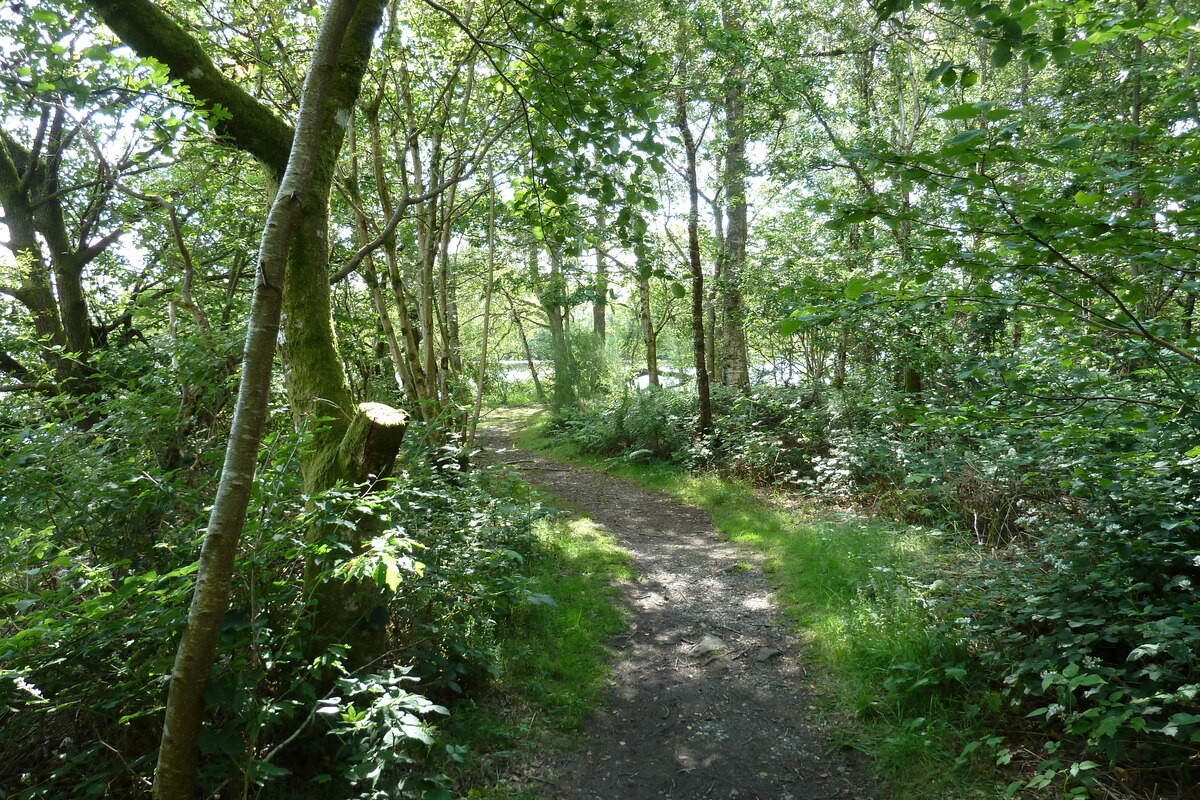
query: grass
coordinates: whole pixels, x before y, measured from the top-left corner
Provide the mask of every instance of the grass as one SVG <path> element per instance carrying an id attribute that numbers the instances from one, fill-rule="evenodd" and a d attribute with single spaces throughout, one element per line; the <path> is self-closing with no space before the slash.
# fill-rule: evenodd
<path id="1" fill-rule="evenodd" d="M 461 784 L 472 786 L 466 797 L 494 800 L 534 800 L 540 796 L 528 789 L 510 786 L 504 776 L 519 771 L 538 754 L 567 746 L 603 697 L 603 687 L 609 671 L 608 637 L 625 628 L 613 581 L 630 577 L 627 554 L 616 548 L 610 535 L 589 519 L 561 514 L 538 521 L 535 531 L 542 544 L 536 557 L 529 560 L 532 593 L 540 602 L 527 604 L 505 624 L 498 655 L 499 677 L 487 695 L 459 706 L 442 726 L 449 739 L 469 746 L 467 761 L 452 771 Z M 545 500 L 550 506 L 562 506 L 551 498 Z"/>
<path id="2" fill-rule="evenodd" d="M 982 755 L 967 770 L 953 767 L 964 743 L 983 735 L 966 714 L 965 672 L 955 667 L 962 644 L 936 635 L 922 603 L 945 559 L 954 553 L 955 544 L 936 532 L 828 510 L 785 508 L 768 500 L 750 486 L 709 474 L 691 474 L 669 465 L 615 463 L 581 453 L 561 441 L 549 442 L 533 423 L 515 437 L 518 446 L 572 462 L 605 469 L 709 511 L 715 527 L 733 541 L 745 544 L 765 556 L 762 563 L 777 588 L 777 599 L 809 646 L 809 653 L 823 674 L 830 726 L 838 743 L 861 750 L 871 756 L 886 787 L 897 796 L 932 798 L 992 797 L 997 783 Z"/>

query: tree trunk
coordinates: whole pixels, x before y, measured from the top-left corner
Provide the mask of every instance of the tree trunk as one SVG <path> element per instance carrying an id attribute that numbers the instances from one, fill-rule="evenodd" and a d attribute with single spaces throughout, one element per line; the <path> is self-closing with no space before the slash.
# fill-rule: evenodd
<path id="1" fill-rule="evenodd" d="M 593 333 L 603 348 L 606 338 L 606 323 L 608 282 L 607 245 L 605 239 L 607 232 L 607 223 L 604 209 L 600 207 L 597 211 L 596 224 L 596 270 L 594 286 L 593 311 Z"/>
<path id="2" fill-rule="evenodd" d="M 706 340 L 706 364 L 708 375 L 713 376 L 718 374 L 717 330 L 719 330 L 717 308 L 720 299 L 717 288 L 722 283 L 723 277 L 722 266 L 727 256 L 724 250 L 725 237 L 724 230 L 724 210 L 719 201 L 715 200 L 711 203 L 714 229 L 714 240 L 717 244 L 717 256 L 714 263 L 713 275 L 706 295 L 705 308 L 706 329 L 708 333 Z"/>
<path id="3" fill-rule="evenodd" d="M 654 326 L 651 311 L 649 274 L 647 270 L 639 265 L 638 276 L 638 286 L 640 305 L 640 312 L 643 336 L 646 352 L 646 360 L 649 386 L 661 387 L 658 368 L 657 345 L 657 333 Z"/>
<path id="4" fill-rule="evenodd" d="M 547 405 L 547 397 L 537 371 L 523 324 L 511 297 L 506 294 L 506 298 L 508 302 L 510 314 L 518 333 L 538 401 L 543 405 Z"/>
<path id="5" fill-rule="evenodd" d="M 744 101 L 744 69 L 741 56 L 735 52 L 727 80 L 724 100 L 726 144 L 725 155 L 725 194 L 727 214 L 727 224 L 721 280 L 718 286 L 721 294 L 723 323 L 722 330 L 722 358 L 721 383 L 741 390 L 749 385 L 748 357 L 745 333 L 745 311 L 741 283 L 745 267 L 748 231 L 747 170 Z M 743 26 L 736 4 L 727 4 L 722 7 L 722 23 L 728 37 L 740 41 L 743 37 Z"/>
<path id="6" fill-rule="evenodd" d="M 836 351 L 834 373 L 832 381 L 833 388 L 839 391 L 843 391 L 845 387 L 849 334 L 848 327 L 843 324 L 839 329 L 837 350 Z"/>
<path id="7" fill-rule="evenodd" d="M 362 273 L 364 281 L 367 285 L 379 321 L 396 386 L 405 393 L 410 403 L 415 406 L 418 401 L 413 380 L 399 342 L 386 298 L 382 290 L 373 253 L 364 258 Z M 359 176 L 354 129 L 352 124 L 348 133 L 351 156 L 350 175 L 344 189 L 353 199 L 355 223 L 360 245 L 365 246 L 371 241 L 367 218 L 363 209 L 362 197 L 358 190 Z M 377 141 L 378 121 L 378 105 L 374 102 L 364 113 L 372 133 L 372 152 Z M 385 217 L 390 219 L 392 212 L 391 205 L 385 183 L 381 191 L 381 205 Z"/>
<path id="8" fill-rule="evenodd" d="M 1192 338 L 1196 316 L 1197 292 L 1188 292 L 1185 299 L 1182 304 L 1183 316 L 1182 335 L 1182 339 L 1185 343 Z"/>
<path id="9" fill-rule="evenodd" d="M 903 391 L 908 394 L 915 395 L 919 395 L 922 391 L 923 385 L 921 373 L 915 369 L 909 366 L 905 366 L 902 370 L 902 381 Z"/>
<path id="10" fill-rule="evenodd" d="M 550 334 L 554 377 L 554 383 L 551 401 L 552 408 L 556 410 L 574 405 L 577 399 L 576 374 L 568 329 L 569 311 L 566 305 L 566 282 L 562 272 L 560 247 L 551 241 L 548 246 L 551 269 L 549 283 L 539 294 L 539 299 L 547 316 Z M 535 240 L 531 244 L 530 257 L 531 269 L 536 269 L 538 249 Z"/>
<path id="11" fill-rule="evenodd" d="M 78 241 L 68 230 L 59 190 L 58 169 L 62 147 L 62 110 L 57 108 L 52 121 L 43 116 L 39 135 L 45 131 L 47 153 L 40 157 L 26 149 L 6 132 L 0 130 L 0 205 L 9 234 L 9 249 L 27 262 L 18 287 L 3 289 L 30 312 L 46 364 L 52 367 L 62 388 L 80 396 L 92 391 L 88 358 L 92 349 L 91 320 L 83 285 L 84 268 L 116 240 L 115 232 L 93 243 Z"/>
<path id="12" fill-rule="evenodd" d="M 688 239 L 688 259 L 692 282 L 692 316 L 693 350 L 698 397 L 699 430 L 703 435 L 712 428 L 712 412 L 708 374 L 705 355 L 704 306 L 704 280 L 699 243 L 699 195 L 696 145 L 688 123 L 687 104 L 683 86 L 687 84 L 687 66 L 684 33 L 682 25 L 679 34 L 680 78 L 681 85 L 676 94 L 676 119 L 684 145 L 687 164 L 686 169 L 689 198 Z"/>
<path id="13" fill-rule="evenodd" d="M 400 328 L 394 358 L 397 370 L 401 372 L 410 400 L 424 421 L 432 420 L 435 412 L 435 401 L 429 389 L 421 363 L 419 337 L 409 309 L 408 294 L 402 277 L 394 232 L 383 243 L 388 278 Z M 382 86 L 365 110 L 369 133 L 372 169 L 383 215 L 390 220 L 395 212 L 385 171 L 378 112 L 383 96 Z M 369 262 L 363 276 L 370 286 L 372 266 Z M 386 305 L 382 298 L 379 302 Z"/>
<path id="14" fill-rule="evenodd" d="M 296 234 L 304 211 L 302 199 L 309 194 L 321 153 L 321 137 L 342 41 L 361 0 L 333 0 L 322 24 L 304 89 L 292 150 L 264 229 L 236 406 L 220 481 L 203 545 L 191 607 L 172 670 L 154 786 L 155 800 L 193 800 L 197 766 L 196 738 L 203 718 L 203 689 L 207 683 L 231 590 L 234 556 L 244 523 L 268 406 L 273 359 L 278 332 L 291 241 Z M 327 283 L 324 274 L 317 283 Z"/>
<path id="15" fill-rule="evenodd" d="M 488 240 L 487 247 L 487 260 L 488 264 L 485 290 L 482 329 L 482 340 L 474 412 L 468 434 L 468 444 L 473 446 L 477 428 L 481 415 L 486 376 L 495 262 L 496 197 L 494 177 L 489 177 Z"/>

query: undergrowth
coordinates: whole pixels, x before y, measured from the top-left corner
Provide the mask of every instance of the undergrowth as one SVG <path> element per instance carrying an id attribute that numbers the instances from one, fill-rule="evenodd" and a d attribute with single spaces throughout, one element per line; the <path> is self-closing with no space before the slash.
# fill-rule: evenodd
<path id="1" fill-rule="evenodd" d="M 1192 583 L 1199 562 L 1188 519 L 1187 458 L 1164 460 L 1148 470 L 1116 456 L 1110 473 L 1099 459 L 1056 488 L 1078 491 L 1073 517 L 1057 513 L 1048 501 L 1047 461 L 1032 461 L 1008 444 L 1004 453 L 993 440 L 971 457 L 962 431 L 947 425 L 942 443 L 928 451 L 928 430 L 879 427 L 889 411 L 842 409 L 839 426 L 825 431 L 809 422 L 827 413 L 795 390 L 790 404 L 782 392 L 741 401 L 711 439 L 695 439 L 663 460 L 653 443 L 672 440 L 690 426 L 687 396 L 647 391 L 598 412 L 570 412 L 553 419 L 556 456 L 589 459 L 711 511 L 718 529 L 763 551 L 780 584 L 782 598 L 837 686 L 838 707 L 859 721 L 846 742 L 873 754 L 891 785 L 911 795 L 954 797 L 1007 781 L 1007 795 L 1133 798 L 1186 795 L 1200 732 L 1196 687 L 1200 630 Z M 765 505 L 755 493 L 765 488 L 815 498 L 826 508 L 860 497 L 902 518 L 892 523 L 875 514 L 782 511 Z M 745 471 L 747 452 L 769 453 L 790 436 L 800 441 L 816 432 L 797 453 L 775 457 L 784 473 Z M 1091 473 L 1110 476 L 1092 488 L 1077 479 Z M 1145 490 L 1139 505 L 1126 500 L 1135 485 Z M 937 480 L 935 469 L 957 482 L 949 488 Z"/>
<path id="2" fill-rule="evenodd" d="M 502 770 L 578 725 L 593 703 L 605 674 L 604 639 L 620 622 L 608 581 L 624 572 L 622 557 L 599 531 L 546 509 L 507 469 L 465 469 L 455 448 L 429 448 L 410 438 L 392 478 L 369 495 L 347 486 L 304 497 L 294 459 L 304 441 L 279 424 L 267 440 L 216 663 L 205 691 L 206 719 L 199 741 L 202 797 L 414 798 L 444 800 L 454 791 L 492 791 Z M 144 445 L 122 437 L 70 436 L 70 426 L 47 423 L 0 439 L 0 463 L 12 477 L 0 490 L 7 513 L 0 526 L 9 544 L 0 556 L 0 798 L 148 797 L 167 673 L 190 595 L 208 469 L 170 474 L 172 493 L 151 476 Z M 351 676 L 342 667 L 349 649 L 337 641 L 313 655 L 311 612 L 303 574 L 309 526 L 372 517 L 380 532 L 361 553 L 333 561 L 329 577 L 374 580 L 389 595 L 389 651 L 385 660 Z"/>

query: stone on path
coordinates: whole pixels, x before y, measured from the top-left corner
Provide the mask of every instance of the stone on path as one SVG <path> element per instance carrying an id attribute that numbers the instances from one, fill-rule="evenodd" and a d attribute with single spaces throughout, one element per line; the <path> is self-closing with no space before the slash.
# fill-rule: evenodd
<path id="1" fill-rule="evenodd" d="M 728 648 L 728 646 L 723 640 L 716 636 L 711 634 L 706 634 L 693 648 L 693 654 L 697 656 L 705 656 Z"/>

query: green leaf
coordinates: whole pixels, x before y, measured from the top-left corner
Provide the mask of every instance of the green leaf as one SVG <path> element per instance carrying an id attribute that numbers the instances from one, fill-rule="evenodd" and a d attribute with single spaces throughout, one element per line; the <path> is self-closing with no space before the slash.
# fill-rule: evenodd
<path id="1" fill-rule="evenodd" d="M 1084 208 L 1089 208 L 1097 203 L 1101 198 L 1101 194 L 1094 194 L 1085 192 L 1081 190 L 1074 195 L 1074 200 L 1077 205 Z"/>
<path id="2" fill-rule="evenodd" d="M 1071 679 L 1068 686 L 1071 691 L 1079 687 L 1088 687 L 1102 685 L 1106 682 L 1102 676 L 1088 672 L 1087 674 L 1079 675 Z"/>
<path id="3" fill-rule="evenodd" d="M 850 300 L 855 300 L 872 288 L 872 283 L 869 278 L 861 277 L 850 279 L 845 289 L 845 297 Z"/>
<path id="4" fill-rule="evenodd" d="M 961 120 L 970 119 L 978 116 L 986 108 L 981 108 L 980 106 L 990 107 L 994 103 L 972 103 L 964 103 L 953 106 L 938 114 L 939 117 L 949 120 Z"/>
<path id="5" fill-rule="evenodd" d="M 986 137 L 988 131 L 980 129 L 974 129 L 961 132 L 956 135 L 949 140 L 949 145 L 960 145 L 969 144 L 979 139 Z"/>
<path id="6" fill-rule="evenodd" d="M 1023 33 L 1023 29 L 1019 20 L 1015 19 L 1010 19 L 1004 24 L 1003 31 L 1004 40 L 1010 45 L 1015 45 L 1019 43 Z"/>
<path id="7" fill-rule="evenodd" d="M 1010 45 L 1006 42 L 1000 42 L 994 47 L 990 60 L 990 64 L 996 68 L 1001 68 L 1008 64 L 1012 58 L 1012 53 Z"/>
<path id="8" fill-rule="evenodd" d="M 292 774 L 289 769 L 264 761 L 253 762 L 252 769 L 253 774 L 258 777 L 282 777 Z"/>
<path id="9" fill-rule="evenodd" d="M 670 286 L 673 295 L 678 299 L 686 298 L 687 292 L 684 286 L 678 282 L 673 282 Z"/>
<path id="10" fill-rule="evenodd" d="M 95 44 L 81 51 L 81 57 L 87 59 L 97 61 L 106 61 L 110 54 L 111 48 L 102 44 Z"/>
<path id="11" fill-rule="evenodd" d="M 397 591 L 401 583 L 401 576 L 397 564 L 393 562 L 386 564 L 385 582 L 388 589 L 393 593 Z"/>
<path id="12" fill-rule="evenodd" d="M 1113 736 L 1124 720 L 1124 716 L 1119 714 L 1114 714 L 1105 717 L 1100 722 L 1093 730 L 1093 736 L 1098 738 Z"/>
<path id="13" fill-rule="evenodd" d="M 790 336 L 800 329 L 803 321 L 795 318 L 788 318 L 777 322 L 777 328 L 779 333 L 784 336 Z"/>
<path id="14" fill-rule="evenodd" d="M 948 70 L 954 65 L 949 61 L 943 61 L 940 65 L 929 70 L 925 77 L 927 81 L 932 82 L 940 80 L 947 70 Z"/>

